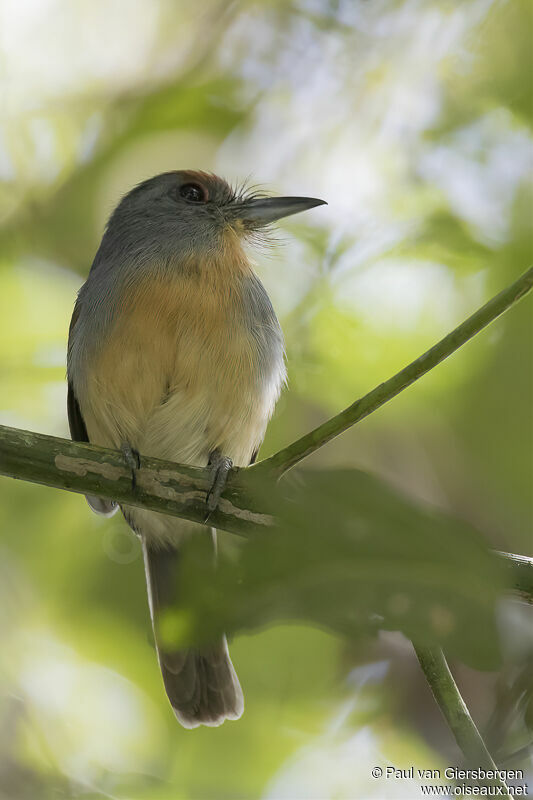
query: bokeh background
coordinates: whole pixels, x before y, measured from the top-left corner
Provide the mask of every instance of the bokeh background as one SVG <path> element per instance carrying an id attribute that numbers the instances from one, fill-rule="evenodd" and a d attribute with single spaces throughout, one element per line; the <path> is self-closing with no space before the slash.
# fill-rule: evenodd
<path id="1" fill-rule="evenodd" d="M 405 365 L 531 264 L 533 12 L 531 0 L 293 0 L 184 3 L 173 0 L 2 0 L 0 7 L 0 423 L 67 437 L 65 363 L 67 332 L 75 295 L 89 269 L 107 217 L 121 195 L 139 180 L 175 167 L 212 170 L 235 182 L 247 178 L 276 192 L 323 197 L 330 204 L 279 226 L 276 243 L 253 254 L 286 333 L 289 380 L 263 447 L 263 456 L 287 444 Z M 140 549 L 121 519 L 102 520 L 91 514 L 81 496 L 0 478 L 0 796 L 3 800 L 58 797 L 117 798 L 132 800 L 351 798 L 419 797 L 417 781 L 379 782 L 369 776 L 373 765 L 432 767 L 461 761 L 425 686 L 408 640 L 394 632 L 357 643 L 305 624 L 277 624 L 237 637 L 231 650 L 246 693 L 247 710 L 241 722 L 189 732 L 178 727 L 164 695 L 150 636 Z M 528 298 L 413 387 L 312 458 L 310 467 L 357 467 L 386 480 L 414 502 L 434 506 L 475 526 L 493 547 L 531 554 L 533 532 L 532 302 Z M 505 662 L 498 673 L 477 672 L 455 663 L 456 674 L 473 713 L 504 759 L 531 739 L 532 616 L 514 603 L 499 608 Z M 527 749 L 511 764 L 532 771 Z"/>

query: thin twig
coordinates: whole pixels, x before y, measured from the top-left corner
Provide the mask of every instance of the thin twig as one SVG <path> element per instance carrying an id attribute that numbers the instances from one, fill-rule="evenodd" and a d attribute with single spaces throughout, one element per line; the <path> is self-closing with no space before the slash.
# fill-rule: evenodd
<path id="1" fill-rule="evenodd" d="M 512 797 L 505 782 L 500 778 L 498 769 L 491 756 L 472 718 L 455 682 L 441 648 L 435 647 L 423 646 L 413 643 L 419 662 L 434 696 L 459 747 L 467 760 L 469 769 L 480 768 L 486 771 L 493 771 L 495 775 L 480 782 L 503 789 L 503 797 Z"/>
<path id="2" fill-rule="evenodd" d="M 279 477 L 303 459 L 386 403 L 421 377 L 450 355 L 524 296 L 533 288 L 533 266 L 516 281 L 490 300 L 429 350 L 392 377 L 355 402 L 346 409 L 269 458 L 258 463 L 253 469 Z"/>

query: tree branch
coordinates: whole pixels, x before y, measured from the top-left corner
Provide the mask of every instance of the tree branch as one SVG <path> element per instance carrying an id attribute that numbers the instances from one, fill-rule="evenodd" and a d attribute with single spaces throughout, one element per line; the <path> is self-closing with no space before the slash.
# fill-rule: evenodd
<path id="1" fill-rule="evenodd" d="M 414 361 L 341 412 L 285 448 L 254 466 L 254 470 L 272 474 L 279 477 L 303 459 L 386 403 L 448 357 L 530 291 L 533 287 L 533 266 L 515 282 L 495 296 L 435 345 Z"/>
<path id="2" fill-rule="evenodd" d="M 433 694 L 459 747 L 466 758 L 470 768 L 479 768 L 499 772 L 471 716 L 455 682 L 441 648 L 423 646 L 412 643 L 420 664 Z M 504 797 L 512 797 L 507 786 L 496 774 L 492 779 L 479 782 L 502 788 Z"/>
<path id="3" fill-rule="evenodd" d="M 136 472 L 136 487 L 132 487 L 132 473 L 121 452 L 114 450 L 17 429 L 0 426 L 0 474 L 73 492 L 96 495 L 122 503 L 141 507 L 201 523 L 206 523 L 206 494 L 209 485 L 206 470 L 142 456 L 140 468 Z M 209 517 L 209 525 L 241 535 L 249 536 L 275 524 L 274 519 L 265 510 L 257 508 L 253 488 L 258 482 L 250 469 L 233 469 L 218 507 Z"/>

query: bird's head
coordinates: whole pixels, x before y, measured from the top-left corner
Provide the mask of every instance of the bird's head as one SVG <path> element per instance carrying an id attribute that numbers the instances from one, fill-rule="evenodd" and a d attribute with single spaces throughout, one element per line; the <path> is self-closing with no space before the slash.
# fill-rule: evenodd
<path id="1" fill-rule="evenodd" d="M 204 254 L 209 257 L 218 252 L 229 242 L 235 243 L 283 218 L 325 203 L 323 200 L 305 197 L 276 197 L 233 188 L 223 179 L 215 175 L 197 171 L 184 170 L 164 173 L 140 183 L 123 198 L 110 218 L 103 244 L 105 250 L 118 248 L 123 252 L 131 247 L 147 256 L 179 257 L 188 258 Z"/>

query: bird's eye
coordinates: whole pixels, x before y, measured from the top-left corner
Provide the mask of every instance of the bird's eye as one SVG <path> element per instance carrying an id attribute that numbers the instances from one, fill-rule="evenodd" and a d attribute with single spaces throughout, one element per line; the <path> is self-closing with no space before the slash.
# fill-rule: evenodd
<path id="1" fill-rule="evenodd" d="M 206 203 L 208 198 L 206 190 L 201 185 L 193 183 L 187 183 L 180 186 L 179 193 L 181 197 L 190 202 L 197 203 Z"/>

